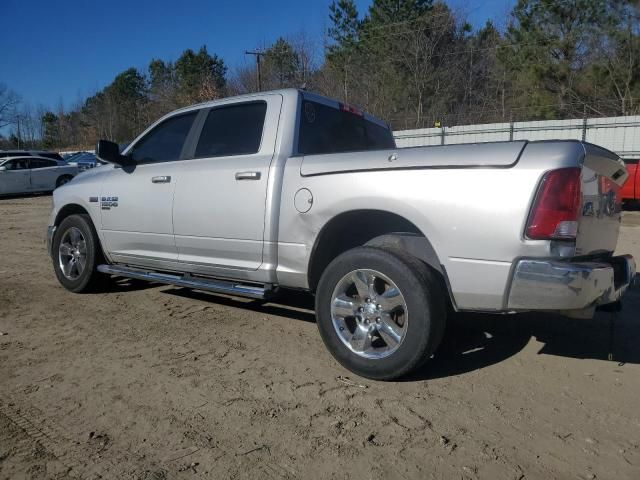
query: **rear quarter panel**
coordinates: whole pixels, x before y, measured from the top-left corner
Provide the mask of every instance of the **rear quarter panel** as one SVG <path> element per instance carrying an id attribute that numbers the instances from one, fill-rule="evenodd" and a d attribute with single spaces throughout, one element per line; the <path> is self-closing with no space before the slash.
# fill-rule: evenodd
<path id="1" fill-rule="evenodd" d="M 314 242 L 322 227 L 335 216 L 346 211 L 369 209 L 392 212 L 412 222 L 431 242 L 447 274 L 457 306 L 465 309 L 498 310 L 503 308 L 505 292 L 513 259 L 523 256 L 550 256 L 549 242 L 524 240 L 523 231 L 535 190 L 543 171 L 564 166 L 575 166 L 583 150 L 578 142 L 561 142 L 556 144 L 537 143 L 527 145 L 515 167 L 392 169 L 320 175 L 301 176 L 299 168 L 323 160 L 314 156 L 289 158 L 283 184 L 279 241 L 279 259 L 278 278 L 281 284 L 307 287 L 307 269 Z M 306 213 L 299 213 L 294 206 L 295 192 L 304 187 L 313 193 L 313 207 Z M 468 150 L 460 150 L 461 154 L 474 155 Z M 491 146 L 476 146 L 488 150 Z"/>

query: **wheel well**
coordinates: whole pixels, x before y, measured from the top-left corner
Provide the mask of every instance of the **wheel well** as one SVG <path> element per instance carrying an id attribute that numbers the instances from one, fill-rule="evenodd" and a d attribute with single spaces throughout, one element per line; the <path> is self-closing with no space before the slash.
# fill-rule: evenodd
<path id="1" fill-rule="evenodd" d="M 350 249 L 367 244 L 383 246 L 388 245 L 393 246 L 386 240 L 370 242 L 375 239 L 386 239 L 393 234 L 421 239 L 426 247 L 425 255 L 415 255 L 441 273 L 440 264 L 430 244 L 422 232 L 412 223 L 399 215 L 384 211 L 376 210 L 358 210 L 343 213 L 333 218 L 322 228 L 313 248 L 309 265 L 308 274 L 309 289 L 315 291 L 321 275 L 329 263 L 340 254 Z"/>
<path id="2" fill-rule="evenodd" d="M 59 226 L 62 221 L 67 217 L 71 215 L 78 214 L 89 214 L 82 206 L 75 204 L 68 204 L 61 208 L 56 217 L 55 222 L 55 226 Z"/>

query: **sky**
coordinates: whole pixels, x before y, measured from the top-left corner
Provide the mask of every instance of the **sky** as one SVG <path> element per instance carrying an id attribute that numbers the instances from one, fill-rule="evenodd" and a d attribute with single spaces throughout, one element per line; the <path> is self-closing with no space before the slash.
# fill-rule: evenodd
<path id="1" fill-rule="evenodd" d="M 330 0 L 208 0 L 104 0 L 0 0 L 0 49 L 0 81 L 21 96 L 22 100 L 34 106 L 41 104 L 54 110 L 61 103 L 68 108 L 107 85 L 120 72 L 131 66 L 144 71 L 152 58 L 174 61 L 186 48 L 198 49 L 204 43 L 210 53 L 220 55 L 230 69 L 252 63 L 253 59 L 244 54 L 245 50 L 267 46 L 280 36 L 304 35 L 321 46 L 323 33 L 327 29 Z M 490 18 L 502 23 L 515 0 L 448 0 L 448 4 L 456 11 L 462 12 L 473 26 L 480 27 Z M 355 0 L 361 16 L 367 9 L 371 0 Z"/>

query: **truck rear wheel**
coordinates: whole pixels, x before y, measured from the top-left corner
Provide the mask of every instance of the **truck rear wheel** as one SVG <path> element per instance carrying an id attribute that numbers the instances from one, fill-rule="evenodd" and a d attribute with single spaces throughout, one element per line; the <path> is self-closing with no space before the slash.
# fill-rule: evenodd
<path id="1" fill-rule="evenodd" d="M 316 294 L 316 312 L 318 327 L 325 344 L 334 357 L 346 368 L 359 375 L 373 379 L 388 380 L 403 376 L 423 364 L 435 351 L 443 335 L 446 319 L 446 300 L 444 288 L 427 265 L 402 251 L 369 247 L 358 247 L 342 254 L 332 261 L 321 276 Z"/>
<path id="2" fill-rule="evenodd" d="M 68 290 L 77 293 L 94 290 L 105 277 L 97 271 L 97 267 L 102 257 L 99 241 L 89 215 L 85 214 L 74 214 L 64 219 L 57 228 L 53 239 L 52 250 L 52 257 L 54 269 L 59 282 Z"/>

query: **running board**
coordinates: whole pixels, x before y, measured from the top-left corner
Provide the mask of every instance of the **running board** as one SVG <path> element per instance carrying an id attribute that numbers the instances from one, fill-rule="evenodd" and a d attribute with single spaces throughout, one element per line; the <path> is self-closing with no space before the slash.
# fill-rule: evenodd
<path id="1" fill-rule="evenodd" d="M 180 275 L 170 274 L 116 265 L 111 265 L 103 264 L 98 266 L 97 270 L 102 273 L 119 276 L 161 283 L 194 289 L 242 296 L 259 299 L 265 299 L 274 290 L 265 286 L 257 286 L 242 284 L 235 282 L 224 280 L 195 277 L 188 274 Z"/>

